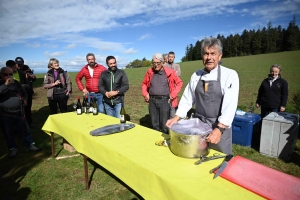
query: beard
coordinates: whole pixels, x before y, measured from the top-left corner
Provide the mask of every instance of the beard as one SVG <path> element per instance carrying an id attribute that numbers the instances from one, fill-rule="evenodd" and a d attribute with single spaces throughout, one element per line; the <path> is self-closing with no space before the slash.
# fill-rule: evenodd
<path id="1" fill-rule="evenodd" d="M 90 67 L 94 67 L 95 66 L 95 62 L 90 62 L 89 65 Z"/>
<path id="2" fill-rule="evenodd" d="M 117 67 L 117 65 L 115 66 L 110 67 L 111 72 L 112 71 L 116 71 Z"/>

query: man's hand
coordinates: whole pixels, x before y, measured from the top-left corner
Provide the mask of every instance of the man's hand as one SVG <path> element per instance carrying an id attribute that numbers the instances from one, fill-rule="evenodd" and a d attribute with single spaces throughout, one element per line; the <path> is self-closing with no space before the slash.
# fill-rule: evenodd
<path id="1" fill-rule="evenodd" d="M 281 106 L 280 108 L 280 112 L 284 112 L 285 111 L 285 107 Z"/>
<path id="2" fill-rule="evenodd" d="M 170 119 L 166 122 L 166 126 L 169 128 L 174 124 L 178 122 L 180 118 L 180 117 L 176 115 L 171 119 Z"/>
<path id="3" fill-rule="evenodd" d="M 149 102 L 150 96 L 148 93 L 144 98 L 145 100 L 145 102 Z"/>
<path id="4" fill-rule="evenodd" d="M 221 139 L 222 133 L 218 128 L 215 128 L 208 136 L 206 139 L 206 141 L 214 144 L 218 144 L 219 143 Z"/>
<path id="5" fill-rule="evenodd" d="M 256 104 L 256 108 L 259 108 L 261 106 L 258 104 Z"/>
<path id="6" fill-rule="evenodd" d="M 107 98 L 111 98 L 115 96 L 120 92 L 117 91 L 109 91 L 111 92 L 106 92 L 105 95 Z"/>
<path id="7" fill-rule="evenodd" d="M 85 95 L 87 95 L 89 92 L 85 87 L 82 91 L 84 94 Z"/>
<path id="8" fill-rule="evenodd" d="M 24 99 L 23 101 L 23 105 L 26 106 L 27 106 L 27 100 Z"/>
<path id="9" fill-rule="evenodd" d="M 34 77 L 35 79 L 35 75 L 33 74 L 28 74 L 27 76 L 33 79 Z"/>
<path id="10" fill-rule="evenodd" d="M 14 83 L 14 79 L 10 77 L 10 78 L 7 79 L 5 83 L 6 86 L 7 84 L 7 86 L 11 84 L 12 83 Z"/>

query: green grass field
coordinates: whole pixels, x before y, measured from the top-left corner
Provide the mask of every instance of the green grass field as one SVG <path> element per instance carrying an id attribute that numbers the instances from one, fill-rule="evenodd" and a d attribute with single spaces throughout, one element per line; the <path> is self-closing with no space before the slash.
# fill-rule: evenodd
<path id="1" fill-rule="evenodd" d="M 143 199 L 125 184 L 112 174 L 91 160 L 89 162 L 90 190 L 85 192 L 83 165 L 83 160 L 82 156 L 59 160 L 51 158 L 50 137 L 45 133 L 41 129 L 49 114 L 50 113 L 46 97 L 46 91 L 42 88 L 43 74 L 39 74 L 35 83 L 35 92 L 32 109 L 35 126 L 32 130 L 33 137 L 37 144 L 43 151 L 35 153 L 26 152 L 19 137 L 16 137 L 19 147 L 19 153 L 16 158 L 10 159 L 4 139 L 3 134 L 0 134 L 0 199 L 123 199 Z M 256 100 L 257 92 L 259 86 L 268 73 L 271 65 L 277 63 L 283 66 L 282 77 L 288 81 L 289 85 L 289 99 L 287 107 L 287 112 L 294 113 L 296 112 L 291 100 L 293 95 L 300 92 L 300 69 L 299 65 L 300 61 L 300 51 L 279 53 L 222 59 L 222 65 L 234 69 L 238 72 L 240 80 L 239 108 L 246 111 L 250 105 L 254 104 Z M 148 108 L 141 95 L 141 83 L 147 68 L 125 69 L 129 78 L 130 84 L 130 88 L 126 95 L 125 101 L 126 111 L 129 116 L 131 121 L 149 127 L 151 126 L 148 113 Z M 233 145 L 234 155 L 239 155 L 275 169 L 300 178 L 300 142 L 298 139 L 296 148 L 288 163 L 279 159 L 267 157 L 262 155 L 255 149 L 237 145 Z M 185 87 L 193 72 L 203 67 L 202 61 L 194 61 L 181 63 L 180 62 L 182 73 L 181 77 Z M 73 93 L 69 101 L 69 111 L 73 111 L 72 102 L 76 101 L 77 97 L 82 95 L 77 88 L 75 81 L 75 77 L 77 73 L 70 73 L 73 84 Z M 62 138 L 57 135 L 55 137 L 55 150 L 57 156 L 72 155 L 76 153 L 70 153 L 62 148 Z M 258 113 L 261 111 L 256 109 L 254 112 Z"/>

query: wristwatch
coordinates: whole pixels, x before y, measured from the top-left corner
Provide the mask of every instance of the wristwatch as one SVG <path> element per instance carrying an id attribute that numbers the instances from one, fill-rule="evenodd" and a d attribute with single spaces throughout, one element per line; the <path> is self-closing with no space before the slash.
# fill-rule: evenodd
<path id="1" fill-rule="evenodd" d="M 224 132 L 226 128 L 221 127 L 218 125 L 215 127 L 217 128 L 221 131 L 222 135 L 223 133 Z"/>

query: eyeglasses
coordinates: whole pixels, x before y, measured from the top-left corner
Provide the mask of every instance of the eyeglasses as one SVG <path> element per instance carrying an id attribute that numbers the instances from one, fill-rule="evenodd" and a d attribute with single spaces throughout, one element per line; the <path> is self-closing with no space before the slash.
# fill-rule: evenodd
<path id="1" fill-rule="evenodd" d="M 153 65 L 158 65 L 162 63 L 163 62 L 153 62 L 152 61 Z"/>
<path id="2" fill-rule="evenodd" d="M 13 76 L 13 74 L 11 73 L 3 73 L 4 76 Z"/>

